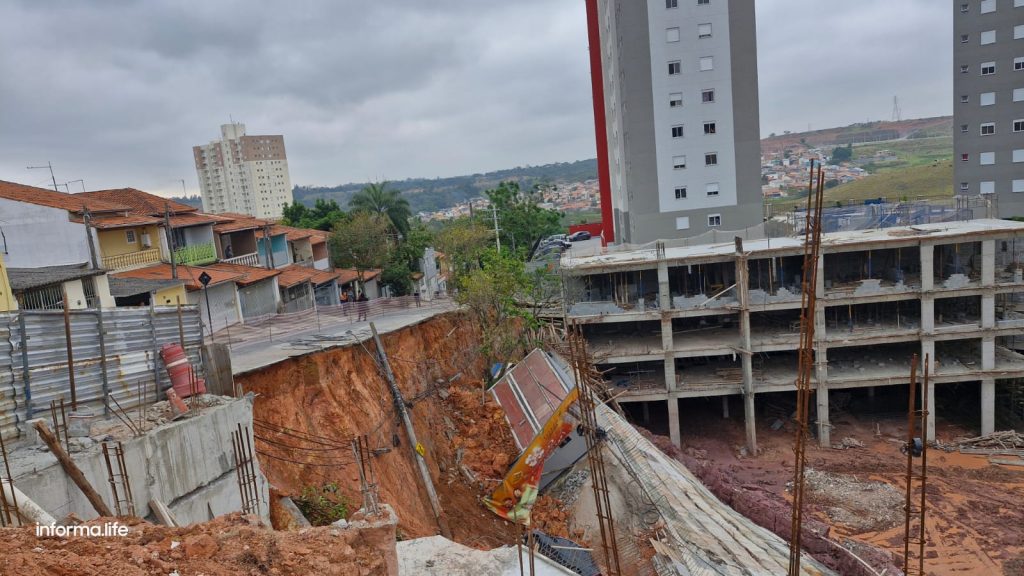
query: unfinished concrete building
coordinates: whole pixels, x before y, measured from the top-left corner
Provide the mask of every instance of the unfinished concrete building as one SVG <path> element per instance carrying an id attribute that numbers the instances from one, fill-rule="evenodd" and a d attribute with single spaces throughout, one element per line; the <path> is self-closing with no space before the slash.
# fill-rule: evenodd
<path id="1" fill-rule="evenodd" d="M 570 253 L 562 258 L 567 320 L 581 324 L 592 351 L 611 383 L 619 388 L 619 403 L 642 403 L 644 413 L 656 403 L 667 403 L 668 429 L 673 442 L 680 445 L 679 399 L 721 396 L 727 414 L 729 396 L 742 396 L 748 450 L 756 451 L 755 400 L 759 394 L 795 391 L 801 300 L 802 240 L 789 237 L 678 247 L 660 241 L 648 249 L 575 257 Z M 816 432 L 821 445 L 830 446 L 829 391 L 833 390 L 908 385 L 911 354 L 929 355 L 931 375 L 929 439 L 934 440 L 935 392 L 947 384 L 977 382 L 981 409 L 980 432 L 993 432 L 997 380 L 1024 377 L 1024 356 L 1016 352 L 1024 321 L 1016 306 L 1024 300 L 1021 254 L 1024 249 L 1024 223 L 985 219 L 968 221 L 824 234 L 818 275 L 815 347 Z"/>

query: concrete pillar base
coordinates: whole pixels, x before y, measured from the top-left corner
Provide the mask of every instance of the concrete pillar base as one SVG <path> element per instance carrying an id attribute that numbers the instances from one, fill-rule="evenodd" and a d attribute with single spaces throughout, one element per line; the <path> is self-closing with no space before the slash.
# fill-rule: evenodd
<path id="1" fill-rule="evenodd" d="M 670 438 L 672 443 L 677 447 L 681 448 L 681 436 L 679 416 L 678 400 L 674 397 L 670 396 L 667 401 Z"/>
<path id="2" fill-rule="evenodd" d="M 829 399 L 828 388 L 825 386 L 819 386 L 816 392 L 817 422 L 817 430 L 820 447 L 831 447 L 831 427 L 829 417 Z"/>
<path id="3" fill-rule="evenodd" d="M 995 379 L 985 379 L 981 381 L 981 435 L 992 434 L 995 430 Z"/>
<path id="4" fill-rule="evenodd" d="M 722 408 L 723 416 L 722 414 L 723 419 L 729 419 L 730 416 L 729 411 L 729 396 L 722 396 Z"/>
<path id="5" fill-rule="evenodd" d="M 744 417 L 746 433 L 746 446 L 748 453 L 753 456 L 757 455 L 756 423 L 755 400 L 755 396 L 753 392 L 744 393 Z"/>

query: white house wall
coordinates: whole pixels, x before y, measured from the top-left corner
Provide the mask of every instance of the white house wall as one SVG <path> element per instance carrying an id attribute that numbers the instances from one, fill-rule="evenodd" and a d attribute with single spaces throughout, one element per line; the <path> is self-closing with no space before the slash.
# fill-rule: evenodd
<path id="1" fill-rule="evenodd" d="M 86 233 L 84 224 L 70 222 L 67 210 L 45 207 L 0 198 L 0 226 L 6 239 L 5 261 L 10 268 L 32 268 L 48 266 L 79 264 L 91 261 Z"/>

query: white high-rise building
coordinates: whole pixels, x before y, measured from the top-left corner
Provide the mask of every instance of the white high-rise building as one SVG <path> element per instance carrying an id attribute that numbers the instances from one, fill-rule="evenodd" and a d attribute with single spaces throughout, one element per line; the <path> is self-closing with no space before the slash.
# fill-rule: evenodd
<path id="1" fill-rule="evenodd" d="M 737 230 L 762 222 L 756 31 L 753 0 L 588 0 L 596 5 L 590 9 L 591 51 L 600 51 L 600 69 L 592 68 L 595 83 L 600 83 L 604 97 L 595 102 L 599 139 L 606 139 L 608 152 L 597 159 L 607 167 L 616 241 L 634 243 L 697 235 L 712 229 Z"/>
<path id="2" fill-rule="evenodd" d="M 245 135 L 245 124 L 233 123 L 221 126 L 222 138 L 203 145 L 193 147 L 194 158 L 202 196 L 204 211 L 212 213 L 234 212 L 248 214 L 261 218 L 281 218 L 283 206 L 293 202 L 292 189 L 283 137 L 279 135 Z"/>

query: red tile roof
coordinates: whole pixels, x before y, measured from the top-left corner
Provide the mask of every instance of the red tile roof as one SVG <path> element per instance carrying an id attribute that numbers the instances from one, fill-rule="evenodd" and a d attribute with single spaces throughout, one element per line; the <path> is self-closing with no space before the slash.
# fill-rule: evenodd
<path id="1" fill-rule="evenodd" d="M 358 279 L 358 272 L 354 269 L 336 269 L 335 273 L 339 274 L 338 285 L 345 285 Z M 368 281 L 380 275 L 381 270 L 377 269 L 369 269 L 364 272 L 364 281 Z"/>
<path id="2" fill-rule="evenodd" d="M 311 281 L 314 285 L 318 285 L 326 283 L 338 277 L 339 273 L 335 271 L 322 271 L 293 264 L 280 269 L 281 274 L 278 279 L 279 286 L 287 288 L 304 282 Z"/>
<path id="3" fill-rule="evenodd" d="M 220 262 L 202 267 L 207 270 L 212 269 L 229 273 L 241 274 L 240 278 L 234 280 L 240 286 L 247 286 L 266 279 L 271 278 L 280 274 L 279 270 L 270 269 L 223 262 Z"/>
<path id="4" fill-rule="evenodd" d="M 173 213 L 185 213 L 198 212 L 194 207 L 133 188 L 121 188 L 86 192 L 75 194 L 75 196 L 99 200 L 129 207 L 130 213 L 140 215 L 163 215 L 165 211 L 165 206 Z"/>
<path id="5" fill-rule="evenodd" d="M 222 221 L 217 216 L 203 213 L 187 213 L 183 214 L 170 215 L 171 228 L 178 228 L 208 224 L 215 224 Z"/>
<path id="6" fill-rule="evenodd" d="M 111 229 L 142 226 L 157 225 L 163 223 L 162 219 L 150 216 L 131 215 L 127 216 L 113 215 L 100 215 L 90 221 L 93 227 L 99 229 Z M 82 221 L 82 218 L 75 218 L 76 221 Z"/>
<path id="7" fill-rule="evenodd" d="M 285 234 L 288 241 L 293 241 L 310 238 L 312 243 L 318 243 L 312 239 L 315 235 L 328 233 L 313 229 L 303 229 L 279 224 L 275 224 L 270 227 L 270 235 L 275 236 Z M 258 231 L 257 238 L 264 238 L 263 231 Z"/>
<path id="8" fill-rule="evenodd" d="M 184 283 L 187 290 L 194 291 L 203 289 L 198 277 L 206 271 L 212 278 L 208 286 L 213 286 L 235 280 L 243 275 L 234 272 L 198 267 L 179 265 L 177 269 L 179 279 Z M 173 279 L 171 265 L 164 263 L 153 266 L 117 273 L 112 276 L 123 278 L 133 278 L 162 280 Z"/>
<path id="9" fill-rule="evenodd" d="M 267 220 L 259 219 L 249 215 L 233 213 L 221 213 L 216 216 L 222 221 L 214 226 L 214 232 L 221 234 L 244 230 L 260 228 L 271 223 Z"/>
<path id="10" fill-rule="evenodd" d="M 83 213 L 86 207 L 93 213 L 106 213 L 127 212 L 130 207 L 97 199 L 84 198 L 78 195 L 60 193 L 52 190 L 5 181 L 0 181 L 0 198 L 53 208 L 62 209 L 75 213 Z"/>

